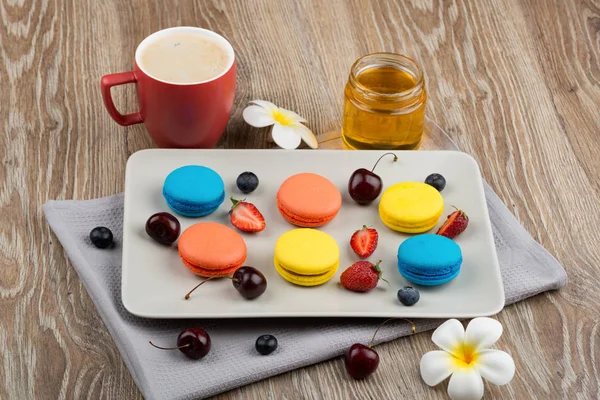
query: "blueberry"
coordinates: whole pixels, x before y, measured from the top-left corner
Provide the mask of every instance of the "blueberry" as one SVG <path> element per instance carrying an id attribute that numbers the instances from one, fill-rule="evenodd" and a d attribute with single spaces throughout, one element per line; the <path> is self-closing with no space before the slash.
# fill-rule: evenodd
<path id="1" fill-rule="evenodd" d="M 397 296 L 399 300 L 403 305 L 407 306 L 411 306 L 415 304 L 419 301 L 420 297 L 418 290 L 410 286 L 406 286 L 398 291 Z"/>
<path id="2" fill-rule="evenodd" d="M 102 249 L 107 248 L 113 243 L 113 235 L 109 228 L 103 227 L 96 227 L 90 232 L 89 237 L 93 245 L 97 247 Z"/>
<path id="3" fill-rule="evenodd" d="M 247 194 L 252 192 L 259 186 L 259 181 L 257 177 L 254 173 L 246 171 L 239 175 L 236 181 L 237 186 L 243 193 Z"/>
<path id="4" fill-rule="evenodd" d="M 446 185 L 446 181 L 444 177 L 440 174 L 436 173 L 434 173 L 426 177 L 425 183 L 432 186 L 440 192 L 444 189 Z"/>
<path id="5" fill-rule="evenodd" d="M 255 345 L 256 350 L 262 355 L 266 355 L 270 354 L 277 349 L 278 345 L 277 339 L 272 335 L 262 335 L 257 338 Z"/>

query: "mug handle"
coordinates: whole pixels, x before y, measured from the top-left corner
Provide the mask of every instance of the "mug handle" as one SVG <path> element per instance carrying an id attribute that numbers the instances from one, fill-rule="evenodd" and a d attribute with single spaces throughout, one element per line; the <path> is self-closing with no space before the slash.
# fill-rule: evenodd
<path id="1" fill-rule="evenodd" d="M 111 117 L 119 124 L 123 126 L 127 126 L 143 122 L 143 119 L 140 112 L 123 115 L 115 107 L 111 94 L 111 88 L 114 86 L 137 82 L 134 72 L 124 72 L 122 73 L 110 74 L 102 77 L 101 82 L 101 91 L 104 103 Z"/>

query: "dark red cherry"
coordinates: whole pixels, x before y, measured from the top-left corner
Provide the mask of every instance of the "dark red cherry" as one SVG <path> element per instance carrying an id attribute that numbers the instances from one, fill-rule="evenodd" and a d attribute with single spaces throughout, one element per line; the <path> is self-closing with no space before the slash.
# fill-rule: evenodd
<path id="1" fill-rule="evenodd" d="M 380 195 L 383 186 L 381 178 L 373 172 L 380 160 L 387 155 L 394 155 L 394 162 L 396 162 L 398 158 L 394 153 L 384 153 L 377 161 L 371 171 L 364 168 L 361 168 L 354 171 L 349 180 L 348 186 L 349 194 L 358 204 L 365 205 L 370 203 L 376 199 Z"/>
<path id="2" fill-rule="evenodd" d="M 249 266 L 243 266 L 235 271 L 232 281 L 233 285 L 244 298 L 249 299 L 253 299 L 258 297 L 264 293 L 267 287 L 267 281 L 263 274 L 258 270 Z"/>
<path id="3" fill-rule="evenodd" d="M 255 268 L 248 266 L 244 266 L 237 269 L 232 277 L 225 277 L 231 280 L 234 287 L 245 299 L 253 299 L 263 294 L 267 287 L 267 281 L 263 274 Z M 185 295 L 185 299 L 189 300 L 190 296 L 193 292 L 207 281 L 217 278 L 218 277 L 210 277 L 203 280 Z"/>
<path id="4" fill-rule="evenodd" d="M 375 350 L 362 344 L 356 343 L 351 346 L 346 353 L 345 358 L 345 366 L 348 373 L 355 379 L 363 379 L 375 372 L 379 364 L 379 355 Z"/>
<path id="5" fill-rule="evenodd" d="M 370 203 L 378 197 L 382 190 L 382 181 L 380 177 L 367 169 L 361 168 L 353 173 L 349 181 L 349 191 L 350 195 L 358 204 L 365 205 Z"/>
<path id="6" fill-rule="evenodd" d="M 379 364 L 379 354 L 372 348 L 376 335 L 380 328 L 388 322 L 398 318 L 391 318 L 386 320 L 378 326 L 374 333 L 368 346 L 358 343 L 353 344 L 346 353 L 344 359 L 346 369 L 349 375 L 355 379 L 362 379 L 366 378 L 375 372 Z M 407 319 L 403 319 L 411 323 L 412 333 L 416 333 L 416 327 L 414 323 Z"/>
<path id="7" fill-rule="evenodd" d="M 209 352 L 211 348 L 211 339 L 207 332 L 199 328 L 187 328 L 180 333 L 177 340 L 177 347 L 162 347 L 155 345 L 150 341 L 149 343 L 156 348 L 163 350 L 179 350 L 189 358 L 197 360 L 206 356 Z"/>
<path id="8" fill-rule="evenodd" d="M 169 245 L 175 242 L 179 236 L 180 232 L 180 224 L 176 217 L 166 212 L 161 212 L 154 214 L 147 220 L 145 228 L 147 234 L 156 241 L 162 244 Z"/>

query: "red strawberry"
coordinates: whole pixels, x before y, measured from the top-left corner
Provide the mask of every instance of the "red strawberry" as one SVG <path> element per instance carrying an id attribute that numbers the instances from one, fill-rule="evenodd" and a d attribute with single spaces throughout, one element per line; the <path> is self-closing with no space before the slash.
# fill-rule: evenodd
<path id="1" fill-rule="evenodd" d="M 379 279 L 383 280 L 389 284 L 386 280 L 381 277 L 382 272 L 379 266 L 381 259 L 375 265 L 368 261 L 358 261 L 353 264 L 343 272 L 340 278 L 341 284 L 348 290 L 359 292 L 365 292 L 369 291 L 377 286 Z"/>
<path id="2" fill-rule="evenodd" d="M 355 232 L 352 236 L 350 240 L 350 244 L 352 248 L 357 255 L 362 258 L 367 258 L 371 256 L 375 250 L 377 246 L 378 242 L 378 234 L 375 228 L 368 228 L 365 224 L 363 228 Z"/>
<path id="3" fill-rule="evenodd" d="M 452 239 L 459 235 L 461 233 L 466 230 L 469 220 L 468 216 L 463 211 L 458 209 L 454 207 L 456 210 L 448 216 L 448 218 L 442 226 L 437 232 L 437 234 Z"/>
<path id="4" fill-rule="evenodd" d="M 230 220 L 233 225 L 241 231 L 250 232 L 258 232 L 265 229 L 266 225 L 263 215 L 260 212 L 252 203 L 237 200 L 232 197 L 231 200 L 233 204 L 230 213 Z"/>

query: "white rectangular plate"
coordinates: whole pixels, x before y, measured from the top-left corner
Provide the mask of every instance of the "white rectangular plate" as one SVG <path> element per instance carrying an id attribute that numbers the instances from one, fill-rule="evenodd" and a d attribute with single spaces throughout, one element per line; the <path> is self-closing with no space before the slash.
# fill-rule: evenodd
<path id="1" fill-rule="evenodd" d="M 462 248 L 464 259 L 460 273 L 452 282 L 436 287 L 418 287 L 421 294 L 420 302 L 411 307 L 402 306 L 397 299 L 397 289 L 409 284 L 397 271 L 397 247 L 409 236 L 388 229 L 378 217 L 378 199 L 369 206 L 359 206 L 349 196 L 347 188 L 349 176 L 359 167 L 370 168 L 384 151 L 286 150 L 180 150 L 154 149 L 137 152 L 129 158 L 126 170 L 122 276 L 122 301 L 127 310 L 135 315 L 152 318 L 233 318 L 256 317 L 390 317 L 437 318 L 486 316 L 500 312 L 504 303 L 504 292 L 479 168 L 475 160 L 465 153 L 449 151 L 399 151 L 396 164 L 389 155 L 379 163 L 376 172 L 383 180 L 384 188 L 401 181 L 422 181 L 431 173 L 438 172 L 445 176 L 448 184 L 442 193 L 445 203 L 445 211 L 433 233 L 440 226 L 456 206 L 464 210 L 470 217 L 469 228 L 455 240 Z M 150 215 L 160 211 L 171 212 L 162 195 L 164 178 L 174 169 L 189 164 L 205 165 L 217 171 L 225 182 L 226 200 L 216 212 L 204 218 L 177 217 L 184 229 L 199 221 L 214 221 L 229 225 L 230 196 L 245 198 L 256 205 L 266 218 L 267 226 L 264 231 L 254 234 L 241 233 L 248 247 L 246 264 L 260 269 L 269 281 L 267 291 L 259 298 L 249 301 L 241 297 L 227 279 L 210 281 L 195 292 L 190 300 L 184 301 L 184 294 L 201 280 L 181 263 L 176 246 L 166 247 L 154 242 L 145 232 L 145 222 Z M 290 284 L 278 275 L 273 266 L 273 249 L 278 236 L 294 227 L 284 220 L 276 207 L 276 194 L 280 185 L 287 177 L 300 172 L 318 173 L 330 179 L 341 191 L 343 198 L 342 208 L 334 220 L 320 229 L 334 237 L 341 251 L 340 267 L 335 277 L 322 286 L 307 288 Z M 356 293 L 343 289 L 339 283 L 339 275 L 358 258 L 348 244 L 353 232 L 366 224 L 375 227 L 379 233 L 379 245 L 370 260 L 382 260 L 383 276 L 391 283 L 380 282 L 377 288 L 367 293 Z M 258 189 L 249 195 L 243 195 L 235 185 L 236 178 L 243 170 L 256 173 L 260 181 Z"/>

